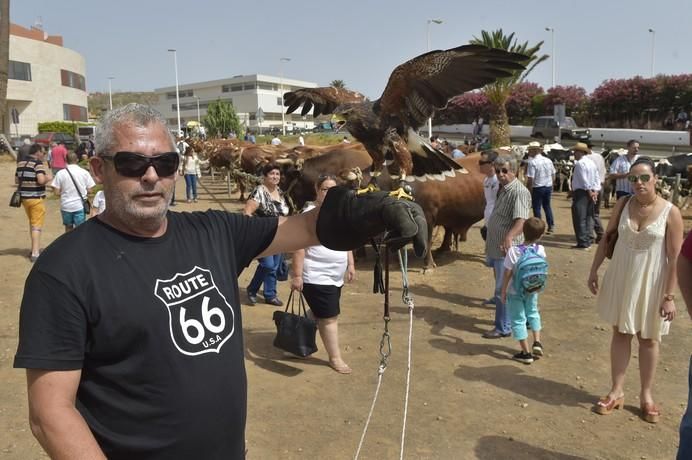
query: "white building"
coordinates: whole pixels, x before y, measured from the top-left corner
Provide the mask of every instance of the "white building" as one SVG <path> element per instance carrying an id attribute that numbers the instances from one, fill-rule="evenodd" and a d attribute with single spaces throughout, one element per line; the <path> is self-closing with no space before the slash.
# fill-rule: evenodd
<path id="1" fill-rule="evenodd" d="M 181 127 L 185 127 L 187 122 L 196 121 L 203 118 L 206 114 L 209 103 L 219 100 L 231 102 L 243 125 L 255 131 L 264 130 L 274 127 L 281 127 L 283 106 L 282 101 L 282 93 L 305 87 L 317 87 L 316 83 L 272 76 L 256 74 L 237 76 L 226 79 L 179 85 Z M 176 87 L 173 86 L 155 89 L 158 99 L 157 109 L 166 117 L 171 127 L 177 127 Z M 298 129 L 312 129 L 314 126 L 312 113 L 304 117 L 297 113 L 284 115 L 287 131 Z M 263 113 L 263 119 L 258 124 L 257 115 L 260 108 Z"/>
<path id="2" fill-rule="evenodd" d="M 7 94 L 7 106 L 11 135 L 37 135 L 39 122 L 60 121 L 87 121 L 87 96 L 85 78 L 85 59 L 78 53 L 63 46 L 62 36 L 50 36 L 39 28 L 25 28 L 11 23 L 10 30 L 8 87 Z M 19 116 L 19 125 L 12 123 L 11 113 L 15 108 Z"/>

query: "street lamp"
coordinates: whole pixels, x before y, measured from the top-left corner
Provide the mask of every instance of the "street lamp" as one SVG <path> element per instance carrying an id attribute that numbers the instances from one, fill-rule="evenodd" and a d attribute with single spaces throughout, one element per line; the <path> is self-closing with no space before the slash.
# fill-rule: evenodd
<path id="1" fill-rule="evenodd" d="M 113 81 L 114 77 L 108 77 L 108 81 L 109 97 L 109 110 L 111 110 L 113 109 L 112 98 L 112 79 Z"/>
<path id="2" fill-rule="evenodd" d="M 552 71 L 552 88 L 555 88 L 556 84 L 556 66 L 555 43 L 555 29 L 552 27 L 545 27 L 545 30 L 551 32 L 551 41 L 552 49 L 551 53 Z"/>
<path id="3" fill-rule="evenodd" d="M 651 77 L 652 79 L 655 75 L 655 33 L 656 33 L 655 29 L 649 28 L 648 30 L 651 35 L 651 70 L 650 68 Z"/>
<path id="4" fill-rule="evenodd" d="M 200 100 L 199 96 L 195 95 L 194 98 L 196 99 L 197 107 L 197 118 L 198 126 L 201 126 L 200 113 Z"/>
<path id="5" fill-rule="evenodd" d="M 284 95 L 283 86 L 283 62 L 289 62 L 292 58 L 285 57 L 281 57 L 280 60 L 280 91 L 281 99 L 280 108 L 282 119 L 282 135 L 284 136 L 286 135 L 285 126 L 285 113 L 283 107 L 283 99 Z"/>
<path id="6" fill-rule="evenodd" d="M 426 29 L 426 41 L 427 47 L 426 51 L 428 52 L 431 50 L 430 41 L 430 25 L 433 23 L 439 25 L 444 22 L 440 19 L 428 19 Z M 432 117 L 429 117 L 428 122 L 428 139 L 432 138 Z"/>
<path id="7" fill-rule="evenodd" d="M 175 76 L 176 90 L 176 104 L 177 114 L 178 132 L 178 136 L 181 136 L 182 129 L 181 128 L 180 104 L 179 89 L 178 74 L 177 57 L 177 53 L 176 49 L 168 49 L 168 52 L 172 52 L 174 57 Z"/>

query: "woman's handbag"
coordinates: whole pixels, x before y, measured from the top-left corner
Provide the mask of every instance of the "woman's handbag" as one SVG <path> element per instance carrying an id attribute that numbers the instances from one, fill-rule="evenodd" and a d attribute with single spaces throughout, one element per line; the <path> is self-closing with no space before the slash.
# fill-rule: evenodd
<path id="1" fill-rule="evenodd" d="M 85 214 L 88 218 L 88 216 L 91 210 L 91 206 L 89 201 L 88 200 L 88 196 L 86 195 L 82 198 L 81 193 L 76 181 L 70 172 L 68 167 L 65 168 L 73 183 L 78 194 L 81 197 Z"/>
<path id="2" fill-rule="evenodd" d="M 288 352 L 301 357 L 307 357 L 317 351 L 316 340 L 315 342 L 317 326 L 315 321 L 307 316 L 304 300 L 302 293 L 298 291 L 298 314 L 294 314 L 294 306 L 295 300 L 293 296 L 295 291 L 291 290 L 285 311 L 275 311 L 273 314 L 273 319 L 276 325 L 277 333 L 273 343 L 274 346 Z M 290 306 L 291 312 L 288 311 Z"/>
<path id="3" fill-rule="evenodd" d="M 616 243 L 619 235 L 618 230 L 620 218 L 625 206 L 627 206 L 629 201 L 629 197 L 627 199 L 615 218 L 616 224 L 614 230 L 610 232 L 606 231 L 604 236 L 605 248 L 605 255 L 608 259 L 612 259 Z"/>
<path id="4" fill-rule="evenodd" d="M 18 190 L 14 191 L 12 195 L 9 203 L 10 207 L 14 207 L 17 208 L 21 206 L 21 196 L 20 192 Z"/>

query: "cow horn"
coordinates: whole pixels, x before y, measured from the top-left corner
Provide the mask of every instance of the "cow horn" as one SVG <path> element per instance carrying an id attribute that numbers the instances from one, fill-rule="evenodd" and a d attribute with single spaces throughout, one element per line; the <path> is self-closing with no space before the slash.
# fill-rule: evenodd
<path id="1" fill-rule="evenodd" d="M 289 158 L 278 158 L 274 160 L 274 162 L 281 165 L 292 164 L 293 164 L 293 161 Z"/>

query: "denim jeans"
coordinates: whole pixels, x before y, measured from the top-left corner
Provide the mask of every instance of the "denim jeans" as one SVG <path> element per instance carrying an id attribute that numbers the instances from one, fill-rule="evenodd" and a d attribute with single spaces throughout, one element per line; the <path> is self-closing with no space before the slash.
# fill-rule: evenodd
<path id="1" fill-rule="evenodd" d="M 573 226 L 578 247 L 587 247 L 591 246 L 594 229 L 594 221 L 593 217 L 594 209 L 594 203 L 590 196 L 589 191 L 582 189 L 577 189 L 573 191 L 572 213 Z"/>
<path id="2" fill-rule="evenodd" d="M 495 277 L 495 282 L 494 299 L 496 308 L 495 311 L 495 323 L 494 321 L 495 330 L 503 334 L 508 334 L 511 332 L 510 321 L 506 306 L 501 299 L 501 293 L 505 270 L 504 265 L 504 258 L 488 258 L 488 265 L 494 267 Z"/>
<path id="3" fill-rule="evenodd" d="M 688 380 L 688 400 L 687 409 L 682 419 L 680 427 L 680 436 L 679 449 L 677 455 L 677 460 L 686 460 L 692 458 L 692 355 L 690 358 L 690 364 Z"/>
<path id="4" fill-rule="evenodd" d="M 197 199 L 197 176 L 194 174 L 185 174 L 184 179 L 185 177 L 186 189 L 186 195 L 188 200 Z"/>
<path id="5" fill-rule="evenodd" d="M 277 293 L 276 289 L 277 285 L 277 281 L 276 272 L 282 257 L 280 253 L 272 256 L 263 257 L 258 259 L 259 263 L 252 279 L 247 289 L 250 294 L 255 295 L 257 294 L 262 284 L 264 284 L 264 291 L 263 295 L 266 300 L 271 300 L 277 297 Z"/>
<path id="6" fill-rule="evenodd" d="M 547 224 L 549 229 L 554 228 L 554 220 L 551 205 L 552 186 L 544 186 L 542 187 L 533 187 L 531 192 L 532 198 L 532 205 L 534 217 L 541 219 L 541 207 L 545 211 Z"/>

